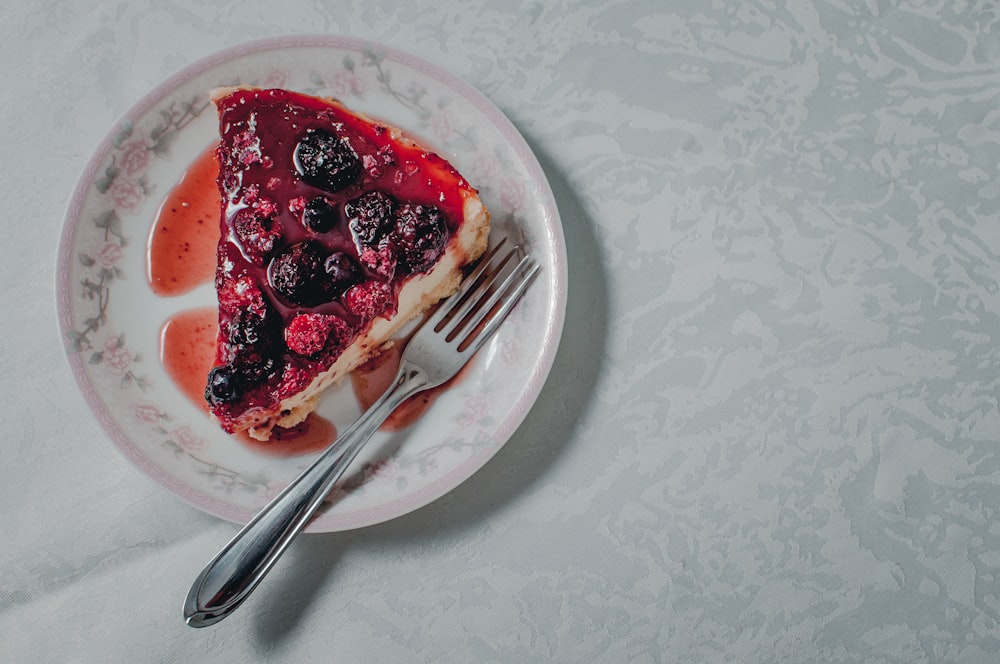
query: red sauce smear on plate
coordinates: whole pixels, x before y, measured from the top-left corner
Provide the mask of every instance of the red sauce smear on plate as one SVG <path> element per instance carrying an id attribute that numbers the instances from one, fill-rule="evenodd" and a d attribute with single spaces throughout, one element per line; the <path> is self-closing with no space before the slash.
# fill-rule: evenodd
<path id="1" fill-rule="evenodd" d="M 214 148 L 204 151 L 187 170 L 161 206 L 149 237 L 147 248 L 147 280 L 154 293 L 161 296 L 174 296 L 183 294 L 212 279 L 216 265 L 216 253 L 219 235 L 220 200 L 217 188 L 218 164 Z"/>
<path id="2" fill-rule="evenodd" d="M 215 344 L 218 327 L 216 307 L 206 307 L 179 312 L 168 319 L 161 329 L 160 340 L 160 360 L 168 374 L 184 395 L 207 413 L 208 409 L 204 396 L 207 375 L 214 363 L 215 355 Z"/>

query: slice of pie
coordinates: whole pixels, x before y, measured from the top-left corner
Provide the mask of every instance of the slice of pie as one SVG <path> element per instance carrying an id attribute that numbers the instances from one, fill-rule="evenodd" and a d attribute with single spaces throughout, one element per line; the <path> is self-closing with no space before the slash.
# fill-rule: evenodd
<path id="1" fill-rule="evenodd" d="M 401 327 L 457 288 L 464 269 L 486 249 L 490 215 L 475 190 L 446 160 L 404 136 L 400 130 L 346 109 L 341 103 L 285 90 L 238 87 L 214 90 L 213 99 L 219 112 L 221 141 L 217 149 L 220 167 L 221 227 L 215 283 L 219 308 L 218 350 L 204 393 L 213 417 L 229 432 L 247 431 L 255 439 L 268 440 L 274 427 L 294 427 L 316 408 L 320 393 L 381 350 Z"/>

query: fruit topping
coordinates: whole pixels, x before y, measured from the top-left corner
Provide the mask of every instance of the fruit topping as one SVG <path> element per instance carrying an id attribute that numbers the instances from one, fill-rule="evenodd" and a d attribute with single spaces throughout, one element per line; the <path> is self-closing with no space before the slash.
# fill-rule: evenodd
<path id="1" fill-rule="evenodd" d="M 308 356 L 315 355 L 324 349 L 329 343 L 339 348 L 344 343 L 349 332 L 348 326 L 342 318 L 332 315 L 313 313 L 297 314 L 289 324 L 284 333 L 286 343 L 289 349 L 301 355 Z"/>
<path id="2" fill-rule="evenodd" d="M 336 224 L 338 219 L 337 210 L 328 200 L 323 197 L 317 197 L 310 200 L 305 206 L 302 212 L 302 217 L 303 225 L 308 229 L 317 233 L 324 233 L 333 229 Z"/>
<path id="3" fill-rule="evenodd" d="M 267 322 L 268 316 L 260 316 L 249 310 L 235 310 L 228 326 L 228 337 L 230 344 L 242 350 L 266 346 L 269 342 L 269 332 Z"/>
<path id="4" fill-rule="evenodd" d="M 294 151 L 295 166 L 304 182 L 329 192 L 337 192 L 351 185 L 361 173 L 361 162 L 357 154 L 346 139 L 321 129 L 311 129 L 301 138 Z"/>
<path id="5" fill-rule="evenodd" d="M 212 404 L 223 404 L 237 402 L 244 393 L 244 386 L 239 374 L 232 365 L 221 365 L 215 367 L 210 371 L 205 392 L 205 399 Z"/>
<path id="6" fill-rule="evenodd" d="M 238 165 L 243 167 L 247 167 L 260 160 L 261 156 L 260 140 L 252 130 L 246 130 L 237 135 L 234 140 L 233 147 L 233 156 Z"/>
<path id="7" fill-rule="evenodd" d="M 274 368 L 273 354 L 274 340 L 274 316 L 268 312 L 261 316 L 249 310 L 235 310 L 227 325 L 222 328 L 228 337 L 228 361 L 242 376 L 248 384 L 256 383 L 266 377 Z"/>
<path id="8" fill-rule="evenodd" d="M 291 304 L 303 306 L 314 306 L 331 300 L 331 290 L 329 280 L 326 276 L 325 263 L 326 256 L 323 247 L 318 242 L 307 240 L 293 245 L 272 259 L 268 269 L 268 278 L 272 287 Z"/>
<path id="9" fill-rule="evenodd" d="M 253 208 L 243 208 L 235 214 L 232 223 L 237 240 L 246 258 L 252 263 L 259 266 L 263 266 L 281 236 L 281 226 L 273 221 L 273 214 L 266 216 Z"/>
<path id="10" fill-rule="evenodd" d="M 345 211 L 354 240 L 360 251 L 366 248 L 376 248 L 382 239 L 391 232 L 395 225 L 394 217 L 396 202 L 394 198 L 381 191 L 375 190 L 366 193 L 345 203 Z"/>
<path id="11" fill-rule="evenodd" d="M 405 204 L 399 208 L 395 227 L 394 240 L 401 259 L 413 273 L 424 272 L 435 263 L 447 244 L 448 236 L 448 229 L 441 211 L 435 206 Z"/>
<path id="12" fill-rule="evenodd" d="M 391 278 L 394 274 L 398 263 L 396 255 L 395 245 L 391 241 L 390 236 L 386 236 L 381 241 L 378 248 L 366 248 L 362 250 L 359 257 L 362 263 L 372 271 L 381 276 L 387 278 Z"/>
<path id="13" fill-rule="evenodd" d="M 223 364 L 214 368 L 209 375 L 205 393 L 206 400 L 213 404 L 233 403 L 240 400 L 248 389 L 264 380 L 274 370 L 273 347 L 274 332 L 273 315 L 265 308 L 262 314 L 258 308 L 238 308 L 233 311 L 232 318 L 223 321 L 221 329 L 227 342 L 223 347 Z"/>
<path id="14" fill-rule="evenodd" d="M 333 252 L 324 260 L 324 270 L 331 283 L 331 288 L 336 291 L 343 291 L 346 286 L 350 285 L 358 280 L 358 268 L 352 259 L 346 254 L 342 252 Z"/>
<path id="15" fill-rule="evenodd" d="M 390 298 L 390 292 L 387 284 L 376 281 L 369 281 L 350 287 L 343 296 L 344 305 L 354 315 L 365 321 L 369 321 L 381 315 L 388 317 L 395 314 L 395 304 Z"/>
<path id="16" fill-rule="evenodd" d="M 315 373 L 302 366 L 298 366 L 294 363 L 289 363 L 284 369 L 276 389 L 276 392 L 280 399 L 305 390 L 315 377 Z"/>
<path id="17" fill-rule="evenodd" d="M 235 279 L 225 280 L 217 286 L 218 299 L 220 311 L 227 312 L 244 309 L 262 317 L 267 314 L 267 307 L 262 293 L 249 275 L 242 275 Z"/>

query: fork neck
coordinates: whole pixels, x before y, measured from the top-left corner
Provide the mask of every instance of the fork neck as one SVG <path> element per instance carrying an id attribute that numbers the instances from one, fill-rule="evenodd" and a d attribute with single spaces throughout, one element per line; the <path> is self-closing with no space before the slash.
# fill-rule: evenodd
<path id="1" fill-rule="evenodd" d="M 431 385 L 431 380 L 426 371 L 411 362 L 403 359 L 395 377 L 390 386 L 372 405 L 368 410 L 387 409 L 386 416 L 406 399 Z"/>

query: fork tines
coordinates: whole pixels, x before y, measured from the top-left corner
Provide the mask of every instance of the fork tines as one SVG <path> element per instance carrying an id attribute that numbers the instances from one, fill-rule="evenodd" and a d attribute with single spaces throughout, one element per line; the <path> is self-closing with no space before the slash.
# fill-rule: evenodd
<path id="1" fill-rule="evenodd" d="M 474 352 L 484 341 L 490 337 L 511 311 L 541 267 L 517 245 L 511 245 L 509 249 L 502 251 L 509 242 L 503 237 L 481 260 L 477 266 L 462 283 L 458 291 L 442 304 L 427 323 L 438 333 L 450 325 L 445 335 L 446 341 L 451 342 L 464 332 L 466 333 L 457 345 L 460 352 L 470 348 Z"/>

